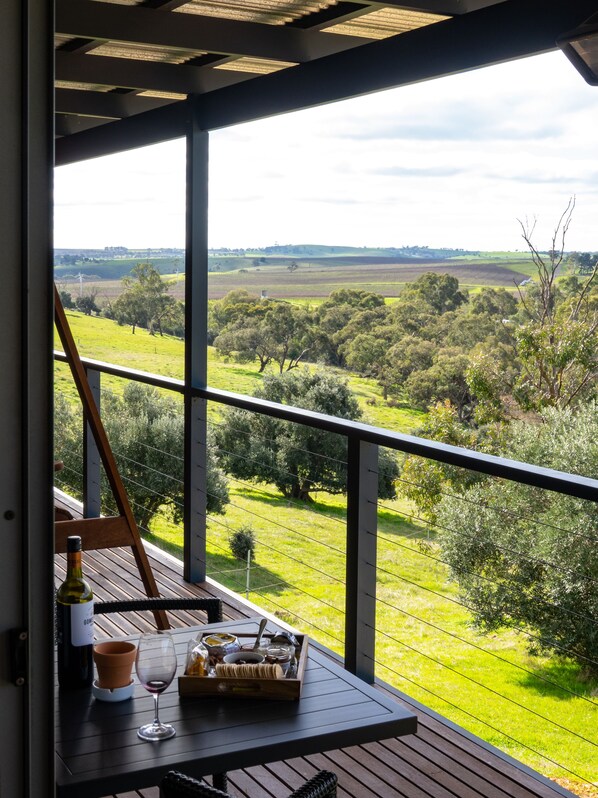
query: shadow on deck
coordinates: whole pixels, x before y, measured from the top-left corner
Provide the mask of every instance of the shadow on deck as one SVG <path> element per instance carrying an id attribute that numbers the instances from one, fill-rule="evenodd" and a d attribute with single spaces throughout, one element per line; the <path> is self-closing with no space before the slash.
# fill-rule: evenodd
<path id="1" fill-rule="evenodd" d="M 381 798 L 561 798 L 573 795 L 552 783 L 387 685 L 380 683 L 376 686 L 418 715 L 418 734 L 271 764 L 229 773 L 229 792 L 234 796 L 256 798 L 284 798 L 319 769 L 331 769 L 339 775 L 339 798 L 364 798 L 374 796 Z M 215 596 L 222 599 L 224 619 L 255 617 L 261 611 L 210 580 L 196 585 L 183 581 L 182 562 L 146 543 L 146 550 L 162 596 Z M 98 601 L 145 596 L 131 551 L 126 548 L 85 552 L 85 572 Z M 152 613 L 131 613 L 124 616 L 96 616 L 96 629 L 101 637 L 155 629 Z M 168 614 L 172 625 L 177 627 L 206 622 L 201 613 L 173 612 Z M 118 798 L 159 798 L 158 787 L 134 792 L 121 793 Z M 56 555 L 56 579 L 61 582 L 65 572 L 65 556 Z"/>

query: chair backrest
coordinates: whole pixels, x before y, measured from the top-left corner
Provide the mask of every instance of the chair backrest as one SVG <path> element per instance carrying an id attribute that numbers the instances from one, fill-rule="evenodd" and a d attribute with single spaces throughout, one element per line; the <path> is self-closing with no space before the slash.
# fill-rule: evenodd
<path id="1" fill-rule="evenodd" d="M 94 614 L 100 614 L 134 612 L 148 610 L 152 611 L 179 610 L 186 611 L 201 610 L 206 612 L 208 623 L 217 623 L 222 621 L 222 601 L 218 598 L 146 598 L 118 601 L 96 602 L 94 606 Z"/>
<path id="2" fill-rule="evenodd" d="M 163 779 L 160 786 L 160 798 L 231 798 L 228 794 L 209 785 L 176 771 L 169 771 Z M 336 798 L 337 775 L 329 771 L 320 771 L 292 794 L 289 798 Z"/>

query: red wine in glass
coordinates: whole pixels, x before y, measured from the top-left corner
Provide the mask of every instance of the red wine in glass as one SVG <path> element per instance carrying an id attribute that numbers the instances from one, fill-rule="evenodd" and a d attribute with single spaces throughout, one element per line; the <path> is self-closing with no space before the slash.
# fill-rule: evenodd
<path id="1" fill-rule="evenodd" d="M 159 696 L 171 683 L 176 672 L 176 654 L 172 636 L 167 632 L 152 633 L 142 634 L 139 642 L 136 661 L 136 672 L 140 682 L 143 686 L 154 698 L 154 722 L 142 726 L 137 733 L 140 739 L 154 741 L 164 740 L 173 737 L 176 733 L 175 729 L 169 724 L 162 723 L 159 718 Z"/>

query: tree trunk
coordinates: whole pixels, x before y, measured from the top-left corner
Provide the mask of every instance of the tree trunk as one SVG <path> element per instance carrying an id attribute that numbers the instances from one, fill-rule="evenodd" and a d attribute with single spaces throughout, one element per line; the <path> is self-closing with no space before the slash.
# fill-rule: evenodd
<path id="1" fill-rule="evenodd" d="M 307 480 L 302 483 L 296 482 L 289 493 L 289 497 L 307 503 L 312 503 L 314 502 L 313 498 L 309 495 L 310 484 Z"/>

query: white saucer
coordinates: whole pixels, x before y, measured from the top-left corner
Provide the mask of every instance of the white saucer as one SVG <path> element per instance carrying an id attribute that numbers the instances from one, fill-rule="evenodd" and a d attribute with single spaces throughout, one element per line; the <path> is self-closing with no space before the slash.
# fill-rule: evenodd
<path id="1" fill-rule="evenodd" d="M 92 694 L 96 699 L 107 702 L 117 702 L 129 699 L 133 696 L 134 690 L 134 681 L 132 680 L 128 685 L 119 688 L 109 689 L 99 687 L 97 680 L 94 680 L 92 686 Z"/>

